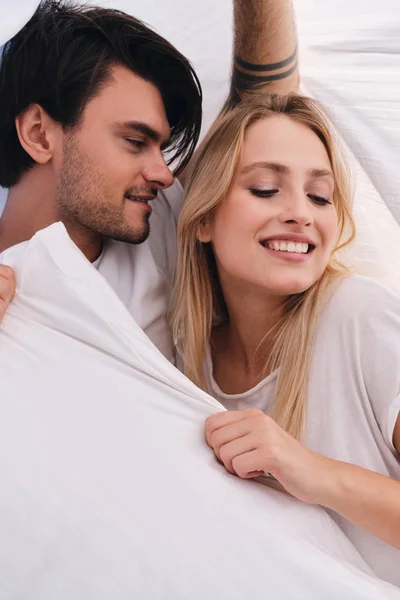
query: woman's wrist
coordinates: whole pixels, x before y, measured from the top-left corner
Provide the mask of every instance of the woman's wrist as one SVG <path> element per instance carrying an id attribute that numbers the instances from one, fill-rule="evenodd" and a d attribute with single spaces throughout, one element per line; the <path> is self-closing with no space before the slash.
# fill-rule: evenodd
<path id="1" fill-rule="evenodd" d="M 314 503 L 333 510 L 338 511 L 338 507 L 345 502 L 348 497 L 352 495 L 353 481 L 351 474 L 351 466 L 346 463 L 325 457 L 320 457 L 322 461 L 320 469 L 320 475 L 318 479 L 318 484 L 315 491 L 315 499 Z"/>

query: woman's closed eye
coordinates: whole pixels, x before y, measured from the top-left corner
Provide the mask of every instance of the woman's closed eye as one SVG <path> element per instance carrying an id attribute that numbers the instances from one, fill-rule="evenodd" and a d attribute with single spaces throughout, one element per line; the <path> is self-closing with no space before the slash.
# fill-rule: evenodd
<path id="1" fill-rule="evenodd" d="M 332 204 L 332 201 L 327 198 L 318 195 L 312 194 L 307 194 L 308 198 L 318 205 L 325 205 Z"/>
<path id="2" fill-rule="evenodd" d="M 257 197 L 264 198 L 268 198 L 273 196 L 280 191 L 278 188 L 256 188 L 250 187 L 249 190 L 251 194 Z M 313 202 L 318 205 L 322 206 L 332 204 L 332 201 L 328 198 L 315 194 L 307 194 L 307 197 Z"/>
<path id="3" fill-rule="evenodd" d="M 263 197 L 265 198 L 270 197 L 279 192 L 279 189 L 270 189 L 252 188 L 248 188 L 251 194 L 252 194 L 258 197 Z"/>

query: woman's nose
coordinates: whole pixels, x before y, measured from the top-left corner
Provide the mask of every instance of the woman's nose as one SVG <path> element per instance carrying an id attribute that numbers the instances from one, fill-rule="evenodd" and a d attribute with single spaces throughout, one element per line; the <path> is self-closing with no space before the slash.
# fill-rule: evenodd
<path id="1" fill-rule="evenodd" d="M 303 194 L 297 194 L 299 195 L 289 197 L 281 216 L 281 220 L 286 223 L 295 224 L 302 226 L 308 226 L 312 224 L 313 220 L 313 213 L 309 198 Z"/>

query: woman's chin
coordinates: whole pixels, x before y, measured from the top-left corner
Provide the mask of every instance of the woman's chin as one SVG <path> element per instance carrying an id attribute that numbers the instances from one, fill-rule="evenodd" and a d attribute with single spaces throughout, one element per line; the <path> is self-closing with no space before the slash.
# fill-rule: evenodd
<path id="1" fill-rule="evenodd" d="M 270 282 L 268 286 L 268 290 L 277 295 L 282 296 L 288 296 L 298 294 L 303 292 L 310 288 L 314 284 L 316 280 L 315 278 L 288 278 L 280 277 L 274 284 Z"/>

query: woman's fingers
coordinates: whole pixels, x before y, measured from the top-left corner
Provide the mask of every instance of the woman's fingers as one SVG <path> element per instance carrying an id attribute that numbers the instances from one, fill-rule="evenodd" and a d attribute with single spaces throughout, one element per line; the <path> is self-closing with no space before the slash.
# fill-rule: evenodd
<path id="1" fill-rule="evenodd" d="M 246 435 L 223 445 L 219 450 L 219 458 L 229 472 L 233 474 L 238 474 L 233 466 L 233 462 L 240 456 L 253 451 L 256 450 L 252 436 Z"/>
<path id="2" fill-rule="evenodd" d="M 252 451 L 241 454 L 235 457 L 232 461 L 232 467 L 234 471 L 239 477 L 244 478 L 250 478 L 257 477 L 263 474 L 267 469 L 267 465 L 261 466 L 262 457 L 260 457 L 260 453 L 256 450 L 252 450 Z"/>
<path id="3" fill-rule="evenodd" d="M 266 471 L 276 470 L 280 462 L 288 452 L 284 452 L 287 443 L 286 438 L 287 434 L 268 416 L 259 409 L 246 409 L 239 411 L 229 411 L 210 417 L 206 423 L 206 435 L 207 441 L 218 459 L 230 473 L 239 475 L 244 478 L 255 477 Z"/>
<path id="4" fill-rule="evenodd" d="M 244 419 L 230 424 L 215 430 L 209 435 L 208 443 L 216 454 L 219 459 L 220 457 L 220 449 L 225 445 L 250 433 L 251 433 L 251 425 L 248 419 Z"/>
<path id="5" fill-rule="evenodd" d="M 209 446 L 213 447 L 211 442 L 213 434 L 218 431 L 228 426 L 250 418 L 256 416 L 265 415 L 260 409 L 254 408 L 234 411 L 226 411 L 217 413 L 207 418 L 205 424 L 206 439 Z"/>

